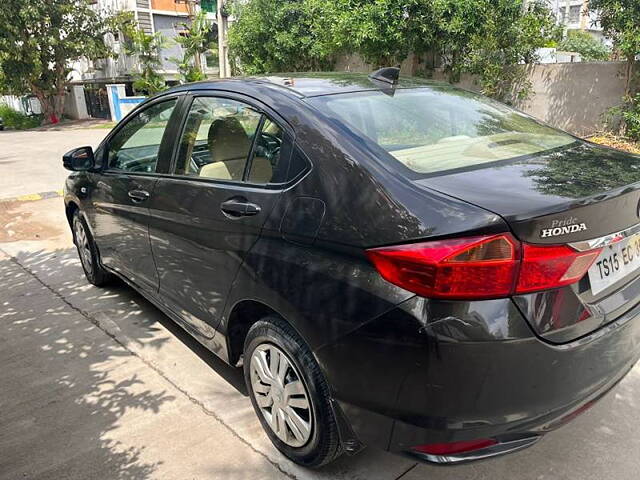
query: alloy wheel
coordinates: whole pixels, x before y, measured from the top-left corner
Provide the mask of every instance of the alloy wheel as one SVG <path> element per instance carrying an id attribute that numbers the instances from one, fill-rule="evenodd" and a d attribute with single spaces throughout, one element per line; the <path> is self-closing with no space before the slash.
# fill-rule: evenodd
<path id="1" fill-rule="evenodd" d="M 82 265 L 87 273 L 91 273 L 93 269 L 91 250 L 88 236 L 84 226 L 79 217 L 74 218 L 74 231 L 75 241 L 79 254 Z"/>
<path id="2" fill-rule="evenodd" d="M 260 345 L 253 351 L 250 361 L 250 373 L 251 387 L 257 404 L 263 416 L 273 432 L 281 441 L 292 447 L 300 447 L 306 444 L 311 436 L 313 425 L 313 417 L 311 405 L 306 387 L 299 372 L 283 351 L 274 345 L 265 343 Z"/>

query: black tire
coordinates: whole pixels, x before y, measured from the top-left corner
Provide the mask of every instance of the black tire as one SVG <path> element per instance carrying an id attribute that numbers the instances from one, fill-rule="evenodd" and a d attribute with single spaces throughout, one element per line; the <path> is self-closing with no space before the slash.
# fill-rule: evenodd
<path id="1" fill-rule="evenodd" d="M 83 270 L 88 281 L 95 286 L 100 287 L 107 285 L 112 282 L 114 278 L 112 274 L 105 270 L 100 261 L 98 250 L 85 220 L 79 209 L 73 213 L 72 222 L 73 241 L 76 246 Z M 86 238 L 86 246 L 84 243 L 84 238 Z M 84 232 L 84 237 L 81 233 Z"/>
<path id="2" fill-rule="evenodd" d="M 266 433 L 276 448 L 295 463 L 305 467 L 319 467 L 336 459 L 341 453 L 337 423 L 330 402 L 330 393 L 328 385 L 311 351 L 293 328 L 281 318 L 276 316 L 269 316 L 255 323 L 250 329 L 245 340 L 244 349 L 244 374 L 247 387 L 254 409 Z M 256 349 L 270 348 L 272 344 L 283 352 L 294 368 L 287 375 L 293 375 L 299 372 L 310 402 L 313 421 L 309 438 L 303 446 L 293 447 L 282 441 L 270 426 L 257 402 L 251 379 L 251 360 Z"/>

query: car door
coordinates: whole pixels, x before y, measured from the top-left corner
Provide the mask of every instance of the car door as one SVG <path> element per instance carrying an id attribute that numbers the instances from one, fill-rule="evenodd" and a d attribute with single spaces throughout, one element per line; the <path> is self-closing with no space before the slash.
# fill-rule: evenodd
<path id="1" fill-rule="evenodd" d="M 161 98 L 146 106 L 123 124 L 104 143 L 103 170 L 97 179 L 91 197 L 93 208 L 93 232 L 104 264 L 124 276 L 139 287 L 155 292 L 158 285 L 158 278 L 150 247 L 148 227 L 149 219 L 149 200 L 153 194 L 158 175 L 162 169 L 167 170 L 172 150 L 167 138 L 168 125 L 176 109 L 179 97 Z"/>
<path id="2" fill-rule="evenodd" d="M 152 214 L 150 226 L 151 243 L 159 276 L 159 297 L 187 323 L 186 328 L 204 341 L 211 338 L 220 319 L 228 291 L 245 255 L 257 239 L 265 220 L 280 196 L 280 183 L 286 172 L 293 142 L 293 133 L 284 123 L 243 99 L 243 97 L 199 96 L 194 98 L 188 109 L 174 160 L 173 175 L 159 179 L 149 204 Z"/>

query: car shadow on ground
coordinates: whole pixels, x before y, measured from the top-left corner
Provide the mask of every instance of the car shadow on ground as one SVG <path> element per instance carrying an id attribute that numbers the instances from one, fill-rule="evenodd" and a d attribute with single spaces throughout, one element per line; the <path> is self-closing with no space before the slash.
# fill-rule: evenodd
<path id="1" fill-rule="evenodd" d="M 11 295 L 4 295 L 0 312 L 0 381 L 1 387 L 0 430 L 0 478 L 90 478 L 98 465 L 105 478 L 132 479 L 152 478 L 158 464 L 141 460 L 142 449 L 123 445 L 112 433 L 118 429 L 119 422 L 132 411 L 157 411 L 175 398 L 165 390 L 146 388 L 137 371 L 123 367 L 114 376 L 112 366 L 130 363 L 131 355 L 58 297 L 52 302 L 45 286 L 6 256 L 0 262 L 0 288 Z M 46 273 L 51 253 L 30 254 L 26 260 Z"/>
<path id="2" fill-rule="evenodd" d="M 279 455 L 255 438 L 262 438 L 259 423 L 251 411 L 241 369 L 228 366 L 140 295 L 120 281 L 101 290 L 87 284 L 73 248 L 52 251 L 17 252 L 14 259 L 0 257 L 0 288 L 11 293 L 4 296 L 0 317 L 0 383 L 3 387 L 0 399 L 0 449 L 3 453 L 3 470 L 11 479 L 25 473 L 46 471 L 48 479 L 67 475 L 79 479 L 94 466 L 110 478 L 151 479 L 162 462 L 146 460 L 143 447 L 126 445 L 118 438 L 118 430 L 132 412 L 149 411 L 156 412 L 169 407 L 175 398 L 162 387 L 149 388 L 141 379 L 142 372 L 132 371 L 123 376 L 113 366 L 131 362 L 132 351 L 150 352 L 149 357 L 167 357 L 163 367 L 175 365 L 169 375 L 183 380 L 182 385 L 223 378 L 211 396 L 218 399 L 204 405 L 212 411 L 228 410 L 222 419 L 239 436 L 272 459 Z M 640 402 L 636 399 L 640 388 L 640 374 L 637 366 L 626 379 L 589 412 L 528 450 L 490 461 L 450 468 L 419 466 L 409 460 L 369 449 L 354 457 L 345 457 L 315 473 L 289 466 L 287 470 L 302 478 L 395 478 L 410 469 L 402 480 L 422 478 L 441 479 L 512 478 L 516 471 L 519 479 L 550 478 L 600 479 L 616 463 L 617 479 L 636 478 L 637 464 L 632 453 L 640 450 Z M 173 364 L 174 338 L 213 373 L 208 378 L 196 378 L 179 361 Z M 225 472 L 225 478 L 252 478 L 250 470 L 240 472 Z M 45 465 L 47 457 L 37 453 L 56 450 L 56 463 Z M 55 302 L 43 303 L 38 292 L 55 293 Z M 73 460 L 79 455 L 84 455 L 81 463 Z M 176 428 L 176 435 L 186 434 Z"/>
<path id="3" fill-rule="evenodd" d="M 20 328 L 22 336 L 29 340 L 24 351 L 30 358 L 20 375 L 29 382 L 40 382 L 42 373 L 36 365 L 46 364 L 52 398 L 68 416 L 76 417 L 83 430 L 73 423 L 66 428 L 75 438 L 72 448 L 88 443 L 98 452 L 102 452 L 103 458 L 95 457 L 95 464 L 108 465 L 111 470 L 119 473 L 112 478 L 152 478 L 156 466 L 144 464 L 135 448 L 129 450 L 126 456 L 117 451 L 118 445 L 99 441 L 124 421 L 123 414 L 130 410 L 160 409 L 165 402 L 171 403 L 173 396 L 132 393 L 131 388 L 139 387 L 136 377 L 132 376 L 112 386 L 119 390 L 112 394 L 103 389 L 110 370 L 106 366 L 132 354 L 113 343 L 113 338 L 132 352 L 142 351 L 147 358 L 164 358 L 165 362 L 158 370 L 172 368 L 166 378 L 173 382 L 177 377 L 177 387 L 186 390 L 208 378 L 215 383 L 211 393 L 203 387 L 194 395 L 205 407 L 217 413 L 233 432 L 272 461 L 286 465 L 286 471 L 300 478 L 395 478 L 416 464 L 411 460 L 369 449 L 354 457 L 344 456 L 336 462 L 317 471 L 309 471 L 293 465 L 270 446 L 250 405 L 241 368 L 229 366 L 207 349 L 137 292 L 120 281 L 101 289 L 89 285 L 84 277 L 75 249 L 59 249 L 54 251 L 14 252 L 15 259 L 0 259 L 0 277 L 5 287 L 25 289 L 11 293 L 8 312 L 0 315 L 0 321 L 10 324 L 5 337 L 14 337 L 16 328 Z M 175 365 L 171 358 L 175 353 L 176 339 L 210 369 L 209 377 L 195 377 L 180 357 Z M 33 295 L 29 290 L 46 289 L 58 297 L 53 313 L 49 305 L 36 304 L 33 309 L 21 310 L 25 295 Z M 34 451 L 50 448 L 45 440 L 64 427 L 57 423 L 45 424 L 41 443 L 30 447 Z M 52 347 L 65 341 L 74 347 L 68 352 Z M 94 408 L 87 412 L 77 409 L 90 399 Z M 65 392 L 60 385 L 66 385 L 71 376 L 73 388 Z M 253 478 L 247 470 L 238 478 Z M 9 356 L 13 348 L 0 348 Z M 119 400 L 119 404 L 114 406 L 111 394 Z M 66 322 L 59 317 L 70 317 Z M 91 340 L 82 337 L 91 334 Z"/>
<path id="4" fill-rule="evenodd" d="M 95 312 L 106 311 L 115 313 L 120 321 L 135 317 L 135 321 L 143 321 L 150 324 L 158 322 L 238 391 L 241 395 L 248 396 L 241 369 L 229 366 L 196 340 L 138 292 L 119 279 L 115 279 L 111 284 L 104 288 L 97 288 L 88 284 L 80 267 L 75 249 L 66 249 L 53 252 L 42 251 L 35 253 L 25 253 L 17 255 L 17 261 L 58 294 L 68 298 L 69 302 L 81 310 L 90 318 Z M 65 274 L 58 268 L 50 268 L 46 265 L 56 260 L 64 270 Z M 167 339 L 158 339 L 151 342 L 159 349 Z M 151 339 L 154 329 L 145 330 Z M 144 338 L 138 341 L 145 342 Z"/>

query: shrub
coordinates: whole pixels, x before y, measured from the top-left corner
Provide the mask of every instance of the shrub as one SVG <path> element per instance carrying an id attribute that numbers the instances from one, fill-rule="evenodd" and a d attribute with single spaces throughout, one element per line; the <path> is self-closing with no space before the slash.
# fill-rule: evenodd
<path id="1" fill-rule="evenodd" d="M 621 112 L 621 115 L 625 125 L 625 133 L 627 137 L 635 141 L 640 141 L 640 92 L 633 97 L 629 98 L 626 102 Z"/>
<path id="2" fill-rule="evenodd" d="M 625 97 L 623 104 L 612 108 L 605 114 L 605 121 L 609 130 L 616 134 L 621 134 L 632 141 L 640 142 L 640 92 L 633 96 Z"/>
<path id="3" fill-rule="evenodd" d="M 42 116 L 38 115 L 29 116 L 18 111 L 17 111 L 5 104 L 0 104 L 0 116 L 3 120 L 5 127 L 21 130 L 25 129 L 34 128 L 40 126 L 42 120 Z"/>
<path id="4" fill-rule="evenodd" d="M 563 39 L 558 46 L 558 49 L 562 51 L 575 52 L 579 53 L 581 56 L 583 61 L 604 61 L 609 59 L 610 55 L 610 49 L 586 32 L 580 31 L 569 31 L 566 38 Z"/>

